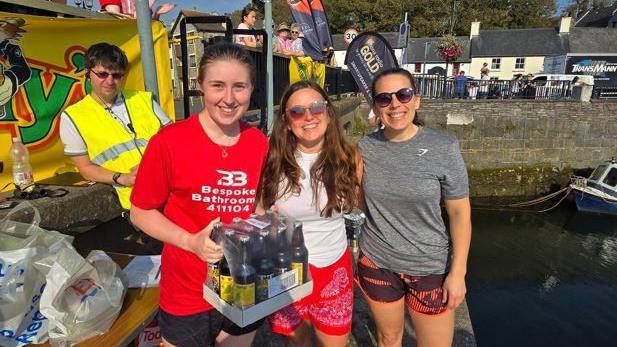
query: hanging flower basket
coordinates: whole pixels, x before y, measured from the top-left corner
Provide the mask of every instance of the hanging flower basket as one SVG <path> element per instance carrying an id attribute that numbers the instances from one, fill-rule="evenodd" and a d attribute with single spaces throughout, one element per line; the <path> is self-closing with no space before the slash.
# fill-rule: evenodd
<path id="1" fill-rule="evenodd" d="M 462 47 L 455 37 L 451 35 L 444 35 L 439 41 L 437 47 L 437 52 L 441 58 L 447 62 L 451 62 L 456 60 L 462 56 Z"/>

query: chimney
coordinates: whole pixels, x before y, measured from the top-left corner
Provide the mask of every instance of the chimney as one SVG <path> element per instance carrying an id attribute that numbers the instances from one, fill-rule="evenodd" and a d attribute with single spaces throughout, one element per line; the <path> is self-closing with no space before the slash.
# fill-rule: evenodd
<path id="1" fill-rule="evenodd" d="M 480 26 L 480 22 L 478 21 L 474 21 L 471 23 L 470 38 L 472 38 L 479 35 Z"/>
<path id="2" fill-rule="evenodd" d="M 560 21 L 559 34 L 568 34 L 570 31 L 570 29 L 572 18 L 568 16 L 566 17 L 562 17 Z"/>

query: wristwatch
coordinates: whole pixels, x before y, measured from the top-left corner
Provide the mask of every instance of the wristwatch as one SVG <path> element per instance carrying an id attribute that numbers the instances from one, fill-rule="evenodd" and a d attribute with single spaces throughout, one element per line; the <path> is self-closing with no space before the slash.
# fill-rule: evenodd
<path id="1" fill-rule="evenodd" d="M 115 184 L 122 186 L 125 186 L 118 181 L 118 180 L 121 175 L 121 173 L 117 172 L 113 174 L 112 179 L 113 180 Z"/>

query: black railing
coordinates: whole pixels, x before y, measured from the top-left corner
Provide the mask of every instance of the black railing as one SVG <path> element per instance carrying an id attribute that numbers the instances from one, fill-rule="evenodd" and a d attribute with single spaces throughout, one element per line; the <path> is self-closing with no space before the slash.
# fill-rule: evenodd
<path id="1" fill-rule="evenodd" d="M 416 75 L 415 77 L 418 84 L 419 91 L 424 98 L 439 99 L 450 99 L 454 98 L 469 99 L 527 99 L 560 100 L 573 99 L 572 95 L 573 87 L 570 81 L 533 81 L 529 82 L 525 81 L 507 80 L 478 80 L 472 79 L 462 80 L 435 75 Z"/>

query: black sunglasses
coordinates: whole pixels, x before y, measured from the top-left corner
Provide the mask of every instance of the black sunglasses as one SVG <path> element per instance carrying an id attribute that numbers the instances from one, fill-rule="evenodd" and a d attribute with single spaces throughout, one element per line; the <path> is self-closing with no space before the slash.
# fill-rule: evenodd
<path id="1" fill-rule="evenodd" d="M 291 31 L 292 34 L 299 34 L 299 32 L 297 31 Z"/>
<path id="2" fill-rule="evenodd" d="M 310 106 L 306 107 L 298 105 L 290 108 L 286 111 L 287 115 L 293 118 L 297 119 L 304 116 L 307 110 L 309 110 L 312 116 L 320 116 L 326 112 L 327 108 L 327 101 L 314 101 Z"/>
<path id="3" fill-rule="evenodd" d="M 387 107 L 391 104 L 392 100 L 392 95 L 396 95 L 397 100 L 401 103 L 405 104 L 411 101 L 414 95 L 414 90 L 411 88 L 403 88 L 395 92 L 386 92 L 378 94 L 373 98 L 374 103 L 380 107 Z"/>
<path id="4" fill-rule="evenodd" d="M 111 73 L 104 71 L 98 72 L 94 70 L 89 70 L 93 73 L 99 78 L 103 80 L 107 79 L 110 75 L 111 75 L 114 80 L 119 80 L 123 78 L 125 74 L 120 72 Z"/>

